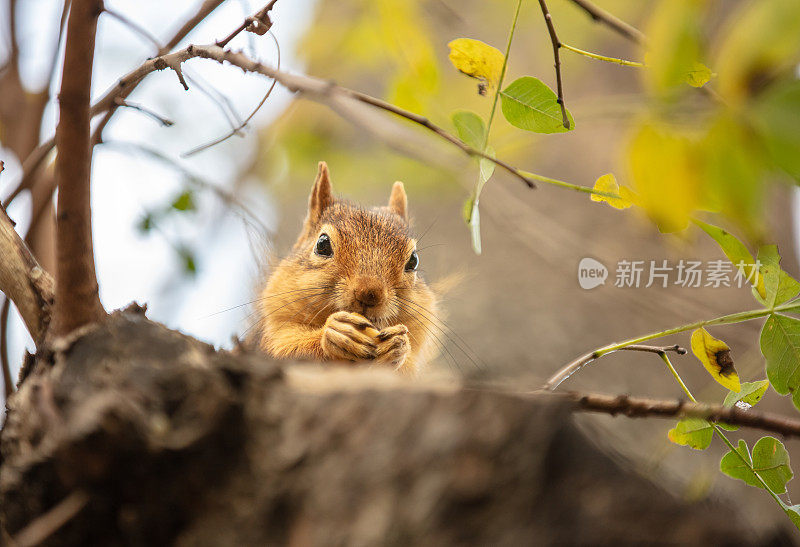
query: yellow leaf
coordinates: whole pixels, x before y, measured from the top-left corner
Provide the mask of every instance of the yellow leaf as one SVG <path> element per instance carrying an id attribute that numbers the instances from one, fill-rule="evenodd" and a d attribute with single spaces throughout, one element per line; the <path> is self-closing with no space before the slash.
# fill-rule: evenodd
<path id="1" fill-rule="evenodd" d="M 685 77 L 686 82 L 691 86 L 697 88 L 703 87 L 714 75 L 710 69 L 702 63 L 695 61 L 690 71 L 688 71 Z"/>
<path id="2" fill-rule="evenodd" d="M 701 328 L 693 332 L 691 338 L 691 347 L 694 354 L 716 381 L 728 389 L 737 393 L 741 391 L 741 384 L 732 359 L 730 355 L 730 349 L 726 343 L 713 337 L 705 329 Z"/>
<path id="3" fill-rule="evenodd" d="M 502 68 L 504 56 L 499 50 L 481 41 L 467 38 L 459 38 L 448 43 L 450 50 L 449 59 L 456 69 L 469 76 L 484 81 L 493 87 L 497 86 Z"/>
<path id="4" fill-rule="evenodd" d="M 700 200 L 701 186 L 694 142 L 686 136 L 666 126 L 652 122 L 647 122 L 641 126 L 628 145 L 628 158 L 630 166 L 630 172 L 636 194 L 636 204 L 642 207 L 663 232 L 675 232 L 685 229 Z"/>
<path id="5" fill-rule="evenodd" d="M 634 203 L 635 194 L 626 187 L 619 186 L 614 175 L 610 173 L 598 178 L 593 188 L 593 190 L 607 194 L 613 194 L 620 197 L 608 197 L 603 195 L 591 194 L 591 200 L 595 202 L 605 202 L 617 209 L 625 209 L 631 207 Z"/>

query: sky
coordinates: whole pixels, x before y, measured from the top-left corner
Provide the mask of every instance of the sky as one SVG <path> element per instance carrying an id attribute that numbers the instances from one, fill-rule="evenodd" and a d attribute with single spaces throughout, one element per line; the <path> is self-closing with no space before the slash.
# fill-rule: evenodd
<path id="1" fill-rule="evenodd" d="M 215 191 L 196 191 L 196 212 L 171 214 L 145 234 L 138 227 L 146 214 L 163 210 L 188 187 L 183 169 L 202 179 L 203 183 L 231 191 L 256 151 L 255 130 L 268 124 L 289 104 L 292 96 L 278 85 L 241 137 L 232 137 L 221 144 L 185 159 L 181 154 L 231 131 L 231 109 L 243 120 L 259 102 L 271 83 L 269 79 L 198 58 L 183 65 L 191 88 L 185 92 L 172 70 L 151 74 L 130 97 L 129 102 L 142 105 L 175 123 L 167 128 L 149 116 L 130 108 L 121 109 L 103 133 L 108 143 L 95 148 L 92 171 L 93 236 L 101 301 L 109 311 L 133 302 L 148 303 L 149 317 L 216 345 L 229 347 L 233 334 L 243 334 L 253 323 L 247 303 L 253 300 L 260 273 L 259 258 L 268 247 L 270 232 L 276 221 L 276 210 L 261 180 L 245 180 L 236 192 L 256 219 L 246 221 L 223 202 Z M 123 75 L 154 55 L 155 45 L 106 13 L 99 21 L 92 96 L 98 98 Z M 52 0 L 27 0 L 21 3 L 17 28 L 22 45 L 22 78 L 31 89 L 42 87 L 57 32 L 60 3 Z M 163 41 L 199 6 L 201 0 L 172 0 L 165 2 L 106 0 L 106 6 L 135 22 Z M 280 47 L 281 69 L 301 72 L 303 68 L 293 54 L 312 14 L 314 0 L 285 0 L 277 2 L 272 12 L 274 35 Z M 203 44 L 225 37 L 262 4 L 256 1 L 228 0 L 201 24 L 184 42 Z M 242 49 L 266 63 L 277 64 L 277 47 L 271 38 L 242 33 L 229 47 Z M 12 366 L 19 366 L 24 349 L 34 349 L 15 311 L 10 346 Z M 6 168 L 0 181 L 0 199 L 4 199 L 20 178 L 19 164 L 6 150 L 0 149 Z M 7 210 L 22 232 L 27 227 L 28 196 L 23 194 Z M 197 275 L 187 276 L 178 250 L 184 246 L 195 252 Z M 53 102 L 46 109 L 42 140 L 53 134 L 58 114 Z M 171 161 L 153 160 L 140 146 L 157 150 Z M 208 97 L 220 93 L 228 98 L 229 109 L 222 100 Z M 0 15 L 0 29 L 8 28 L 4 13 Z M 1 38 L 3 49 L 0 59 L 5 56 L 7 43 Z"/>

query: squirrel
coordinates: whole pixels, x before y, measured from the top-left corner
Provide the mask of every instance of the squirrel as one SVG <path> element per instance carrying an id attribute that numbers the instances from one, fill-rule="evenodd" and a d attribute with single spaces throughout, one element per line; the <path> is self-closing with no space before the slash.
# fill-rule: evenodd
<path id="1" fill-rule="evenodd" d="M 418 272 L 420 262 L 415 240 L 411 236 L 406 193 L 402 182 L 394 182 L 387 206 L 367 209 L 334 196 L 327 163 L 321 162 L 308 202 L 308 211 L 300 233 L 289 255 L 279 262 L 261 291 L 258 303 L 259 347 L 275 358 L 359 362 L 389 367 L 412 377 L 436 353 L 431 331 L 424 323 L 437 314 L 437 297 Z"/>

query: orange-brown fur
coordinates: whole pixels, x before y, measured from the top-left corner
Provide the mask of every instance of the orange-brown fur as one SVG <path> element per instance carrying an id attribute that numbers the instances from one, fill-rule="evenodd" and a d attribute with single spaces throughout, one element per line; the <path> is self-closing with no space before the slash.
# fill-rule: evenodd
<path id="1" fill-rule="evenodd" d="M 410 234 L 407 213 L 407 199 L 402 183 L 395 183 L 387 207 L 367 209 L 333 197 L 327 165 L 321 161 L 318 175 L 309 199 L 309 209 L 301 233 L 290 254 L 277 265 L 261 293 L 259 303 L 260 347 L 275 357 L 362 362 L 391 367 L 408 374 L 414 374 L 434 354 L 434 344 L 424 318 L 437 314 L 437 298 L 416 271 L 406 271 L 405 267 L 417 244 Z M 314 252 L 321 233 L 329 235 L 333 256 L 324 257 Z"/>

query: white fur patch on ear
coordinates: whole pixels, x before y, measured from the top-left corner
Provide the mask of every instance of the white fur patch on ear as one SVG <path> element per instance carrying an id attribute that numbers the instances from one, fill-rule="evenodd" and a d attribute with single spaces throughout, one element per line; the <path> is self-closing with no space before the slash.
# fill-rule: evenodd
<path id="1" fill-rule="evenodd" d="M 325 161 L 319 162 L 318 173 L 311 192 L 309 199 L 308 219 L 312 222 L 318 221 L 324 212 L 333 202 L 332 186 L 329 171 Z"/>
<path id="2" fill-rule="evenodd" d="M 388 206 L 390 210 L 397 214 L 406 221 L 408 220 L 408 215 L 407 196 L 402 182 L 398 181 L 393 184 Z"/>

